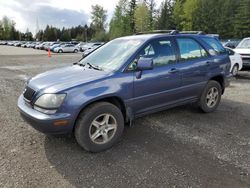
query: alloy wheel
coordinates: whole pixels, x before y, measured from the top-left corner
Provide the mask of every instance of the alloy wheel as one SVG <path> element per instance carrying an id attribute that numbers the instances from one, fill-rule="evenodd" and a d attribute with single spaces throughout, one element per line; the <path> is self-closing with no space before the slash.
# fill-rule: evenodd
<path id="1" fill-rule="evenodd" d="M 100 115 L 93 120 L 89 129 L 89 134 L 91 141 L 95 143 L 96 144 L 105 144 L 109 142 L 114 136 L 116 132 L 117 128 L 117 122 L 115 118 L 110 114 L 104 114 Z"/>
<path id="2" fill-rule="evenodd" d="M 212 108 L 217 104 L 219 96 L 219 92 L 217 88 L 215 87 L 211 87 L 213 88 L 210 88 L 207 94 L 206 99 L 206 103 L 209 108 Z"/>

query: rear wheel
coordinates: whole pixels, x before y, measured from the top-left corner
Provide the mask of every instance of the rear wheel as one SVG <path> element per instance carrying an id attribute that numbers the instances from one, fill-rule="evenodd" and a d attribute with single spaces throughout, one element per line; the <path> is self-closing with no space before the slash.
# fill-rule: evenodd
<path id="1" fill-rule="evenodd" d="M 239 70 L 239 66 L 236 64 L 235 64 L 232 69 L 232 72 L 231 72 L 233 76 L 237 76 Z"/>
<path id="2" fill-rule="evenodd" d="M 118 141 L 121 136 L 123 132 L 124 126 L 124 119 L 122 113 L 119 108 L 114 105 L 110 103 L 104 102 L 99 102 L 101 103 L 96 103 L 86 108 L 79 116 L 77 120 L 75 129 L 74 133 L 77 141 L 81 147 L 88 151 L 95 152 L 99 152 L 107 149 L 111 147 Z"/>
<path id="3" fill-rule="evenodd" d="M 199 105 L 200 108 L 203 112 L 208 113 L 212 112 L 216 110 L 219 104 L 221 99 L 222 89 L 220 84 L 216 81 L 210 80 L 212 81 L 209 81 L 202 94 L 200 98 Z"/>
<path id="4" fill-rule="evenodd" d="M 75 48 L 74 53 L 77 53 L 79 51 L 76 49 Z"/>

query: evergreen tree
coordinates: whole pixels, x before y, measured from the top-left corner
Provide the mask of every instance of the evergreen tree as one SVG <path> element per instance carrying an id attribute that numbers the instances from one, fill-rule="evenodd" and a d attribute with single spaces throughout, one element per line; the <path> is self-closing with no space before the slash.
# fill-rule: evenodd
<path id="1" fill-rule="evenodd" d="M 137 5 L 137 0 L 131 0 L 130 3 L 129 8 L 129 12 L 130 26 L 132 33 L 135 33 L 136 32 L 135 21 L 135 12 Z"/>
<path id="2" fill-rule="evenodd" d="M 157 22 L 157 29 L 162 30 L 175 29 L 175 27 L 173 23 L 172 16 L 172 11 L 171 0 L 164 0 L 164 2 L 162 2 L 160 8 L 158 17 Z"/>
<path id="3" fill-rule="evenodd" d="M 241 37 L 239 38 L 249 37 L 250 35 L 250 1 L 248 0 L 240 0 L 240 4 L 237 10 L 237 12 L 234 21 L 234 27 L 235 37 Z"/>
<path id="4" fill-rule="evenodd" d="M 157 11 L 156 10 L 156 5 L 155 0 L 144 0 L 145 4 L 148 6 L 149 12 L 149 24 L 150 30 L 154 30 L 155 28 L 155 20 Z"/>
<path id="5" fill-rule="evenodd" d="M 184 0 L 176 0 L 173 5 L 173 7 L 172 18 L 175 26 L 177 30 L 182 30 L 182 24 L 181 24 L 183 21 L 183 14 L 184 14 L 183 10 L 183 6 Z"/>
<path id="6" fill-rule="evenodd" d="M 116 6 L 113 18 L 111 19 L 110 26 L 110 31 L 109 31 L 111 39 L 122 36 L 128 35 L 132 33 L 132 31 L 130 27 L 130 22 L 129 17 L 130 19 L 129 12 L 129 2 L 126 0 L 121 0 L 117 3 L 119 4 Z"/>
<path id="7" fill-rule="evenodd" d="M 150 11 L 149 11 L 147 6 L 146 6 L 145 2 L 141 2 L 143 3 L 138 4 L 136 9 L 135 12 L 135 27 L 137 32 L 142 32 L 149 31 L 150 29 Z"/>

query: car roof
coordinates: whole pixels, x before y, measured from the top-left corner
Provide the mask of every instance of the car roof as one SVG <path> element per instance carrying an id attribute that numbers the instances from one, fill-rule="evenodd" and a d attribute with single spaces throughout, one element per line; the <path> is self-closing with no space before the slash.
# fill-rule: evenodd
<path id="1" fill-rule="evenodd" d="M 144 41 L 151 39 L 163 37 L 174 37 L 178 36 L 195 37 L 201 37 L 214 38 L 216 37 L 204 34 L 176 34 L 160 33 L 156 33 L 158 34 L 144 34 L 128 36 L 117 38 L 120 39 L 125 39 L 129 40 L 133 39 L 137 40 L 136 39 L 146 40 Z"/>

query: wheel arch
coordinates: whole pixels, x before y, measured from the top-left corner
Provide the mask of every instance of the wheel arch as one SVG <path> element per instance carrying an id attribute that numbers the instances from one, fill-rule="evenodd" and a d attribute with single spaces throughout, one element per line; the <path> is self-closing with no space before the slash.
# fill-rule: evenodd
<path id="1" fill-rule="evenodd" d="M 130 119 L 131 118 L 129 114 L 126 106 L 124 102 L 120 97 L 116 96 L 108 96 L 110 97 L 106 97 L 99 99 L 93 100 L 88 103 L 81 108 L 76 117 L 75 123 L 81 113 L 87 108 L 91 105 L 93 105 L 95 103 L 102 102 L 106 102 L 110 103 L 114 105 L 120 109 L 123 115 L 125 123 L 126 121 L 127 123 Z M 74 126 L 75 128 L 75 125 Z"/>
<path id="2" fill-rule="evenodd" d="M 224 78 L 223 75 L 218 75 L 216 76 L 212 76 L 214 77 L 210 78 L 210 80 L 217 81 L 221 86 L 222 90 L 222 94 L 224 94 L 225 86 Z"/>

